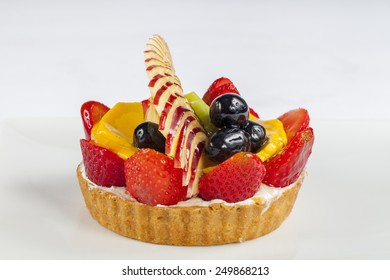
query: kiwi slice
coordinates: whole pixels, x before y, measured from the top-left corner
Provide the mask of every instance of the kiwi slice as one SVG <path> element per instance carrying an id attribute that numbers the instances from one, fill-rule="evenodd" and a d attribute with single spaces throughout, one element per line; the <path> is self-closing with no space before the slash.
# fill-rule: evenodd
<path id="1" fill-rule="evenodd" d="M 206 131 L 209 136 L 218 130 L 211 122 L 210 119 L 210 109 L 208 105 L 194 92 L 192 92 L 185 95 L 186 99 L 187 99 L 198 118 Z"/>

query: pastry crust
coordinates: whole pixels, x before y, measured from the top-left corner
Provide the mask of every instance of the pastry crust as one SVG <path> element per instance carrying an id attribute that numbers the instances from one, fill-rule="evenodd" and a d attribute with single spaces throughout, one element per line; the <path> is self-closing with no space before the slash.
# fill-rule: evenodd
<path id="1" fill-rule="evenodd" d="M 86 205 L 94 219 L 107 228 L 123 236 L 147 242 L 161 244 L 194 246 L 195 245 L 211 245 L 241 242 L 262 236 L 278 228 L 291 212 L 303 180 L 304 176 L 300 177 L 293 187 L 288 189 L 279 197 L 270 204 L 268 210 L 266 204 L 260 200 L 252 204 L 246 205 L 229 205 L 222 203 L 218 203 L 207 206 L 171 207 L 155 207 L 139 203 L 135 201 L 125 199 L 115 194 L 96 188 L 91 188 L 88 181 L 82 176 L 81 165 L 77 169 L 77 174 L 80 186 Z"/>

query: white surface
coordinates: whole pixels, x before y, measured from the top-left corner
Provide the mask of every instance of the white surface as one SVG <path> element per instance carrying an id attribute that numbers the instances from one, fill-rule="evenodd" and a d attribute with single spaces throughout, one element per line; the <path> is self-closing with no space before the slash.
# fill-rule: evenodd
<path id="1" fill-rule="evenodd" d="M 157 32 L 165 37 L 171 49 L 177 72 L 181 79 L 185 91 L 204 92 L 212 81 L 220 76 L 229 76 L 251 105 L 261 111 L 262 116 L 269 118 L 295 107 L 307 107 L 314 119 L 390 119 L 390 66 L 390 2 L 385 0 L 359 1 L 286 1 L 178 1 L 167 0 L 129 1 L 43 1 L 20 1 L 2 0 L 0 6 L 0 118 L 27 116 L 76 116 L 81 103 L 89 99 L 99 100 L 111 106 L 118 101 L 132 100 L 149 96 L 143 62 L 143 52 L 148 37 Z"/>
<path id="2" fill-rule="evenodd" d="M 390 258 L 389 191 L 388 163 L 390 135 L 390 31 L 390 1 L 221 1 L 127 1 L 4 1 L 0 2 L 0 212 L 0 258 L 135 258 L 210 258 L 341 259 Z M 99 100 L 110 106 L 119 101 L 136 100 L 149 96 L 142 54 L 147 38 L 155 33 L 163 35 L 170 46 L 177 72 L 186 91 L 204 92 L 212 81 L 219 76 L 230 77 L 247 100 L 265 118 L 272 118 L 294 107 L 305 107 L 309 109 L 316 132 L 316 144 L 308 169 L 309 173 L 292 214 L 281 228 L 268 236 L 241 244 L 203 248 L 170 247 L 147 244 L 123 238 L 103 228 L 92 220 L 84 205 L 75 176 L 75 168 L 81 157 L 77 141 L 82 136 L 81 121 L 77 118 L 81 104 L 89 99 Z"/>
<path id="3" fill-rule="evenodd" d="M 390 122 L 312 122 L 316 135 L 316 141 L 308 167 L 308 174 L 291 215 L 279 229 L 264 237 L 238 244 L 207 247 L 179 247 L 148 244 L 122 237 L 104 228 L 92 219 L 84 203 L 76 177 L 76 167 L 81 158 L 78 140 L 82 135 L 81 122 L 76 118 L 34 118 L 30 119 L 16 119 L 0 122 L 0 194 L 0 259 L 390 259 L 390 206 L 388 202 L 390 195 L 390 186 L 388 157 L 390 153 Z"/>

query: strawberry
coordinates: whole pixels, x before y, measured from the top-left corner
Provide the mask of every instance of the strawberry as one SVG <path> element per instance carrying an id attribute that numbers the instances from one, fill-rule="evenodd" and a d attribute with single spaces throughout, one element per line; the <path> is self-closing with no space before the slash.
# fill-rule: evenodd
<path id="1" fill-rule="evenodd" d="M 204 200 L 220 199 L 232 203 L 244 200 L 251 197 L 256 193 L 260 186 L 265 173 L 265 168 L 261 160 L 254 154 L 247 152 L 242 152 L 235 154 L 217 166 L 211 171 L 199 179 L 199 194 Z"/>
<path id="2" fill-rule="evenodd" d="M 208 105 L 210 106 L 210 105 L 215 98 L 223 94 L 228 93 L 234 93 L 240 95 L 237 89 L 231 81 L 230 79 L 223 77 L 216 79 L 211 85 L 206 92 L 203 97 L 203 101 Z M 249 108 L 251 114 L 255 117 L 259 119 L 259 115 L 251 108 Z"/>
<path id="3" fill-rule="evenodd" d="M 298 108 L 298 109 L 291 110 L 287 112 L 278 118 L 283 124 L 286 134 L 288 142 L 299 132 L 304 130 L 305 129 L 309 126 L 310 118 L 307 110 L 302 108 Z"/>
<path id="4" fill-rule="evenodd" d="M 264 164 L 267 171 L 264 179 L 264 183 L 275 187 L 284 187 L 289 185 L 297 180 L 303 170 L 312 151 L 312 147 L 314 142 L 314 136 L 313 129 L 310 127 L 297 133 L 280 153 Z"/>
<path id="5" fill-rule="evenodd" d="M 185 199 L 187 192 L 187 188 L 182 186 L 183 169 L 174 168 L 174 160 L 164 154 L 151 149 L 140 149 L 125 161 L 125 173 L 127 190 L 136 200 L 142 203 L 153 206 L 158 204 L 165 205 L 173 205 Z"/>
<path id="6" fill-rule="evenodd" d="M 93 182 L 98 185 L 107 187 L 114 186 L 125 186 L 124 167 L 124 160 L 122 159 L 116 154 L 109 150 L 102 147 L 98 146 L 92 141 L 81 139 L 80 142 L 86 173 L 87 177 Z"/>
<path id="7" fill-rule="evenodd" d="M 257 112 L 255 111 L 253 110 L 255 109 L 249 108 L 249 110 L 250 114 L 254 116 L 255 118 L 260 119 L 260 118 Z"/>
<path id="8" fill-rule="evenodd" d="M 234 85 L 228 78 L 222 77 L 220 78 L 215 80 L 208 89 L 204 95 L 203 98 L 206 104 L 210 106 L 211 102 L 217 97 L 225 93 L 234 93 L 239 94 L 238 90 L 237 89 Z"/>
<path id="9" fill-rule="evenodd" d="M 89 101 L 85 103 L 81 106 L 81 110 L 80 110 L 84 128 L 85 134 L 86 139 L 89 140 L 91 139 L 91 132 L 93 125 L 97 123 L 104 115 L 109 109 L 106 105 L 103 104 L 96 101 Z"/>

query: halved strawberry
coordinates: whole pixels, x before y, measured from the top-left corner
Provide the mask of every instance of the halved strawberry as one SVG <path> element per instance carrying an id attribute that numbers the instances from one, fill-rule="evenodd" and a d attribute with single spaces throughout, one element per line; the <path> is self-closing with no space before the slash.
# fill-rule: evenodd
<path id="1" fill-rule="evenodd" d="M 204 95 L 203 98 L 206 104 L 210 106 L 211 102 L 217 97 L 220 95 L 227 93 L 234 93 L 239 94 L 238 90 L 237 89 L 234 85 L 228 78 L 222 77 L 217 79 L 210 85 L 210 86 Z"/>
<path id="2" fill-rule="evenodd" d="M 244 200 L 251 197 L 256 193 L 260 186 L 266 171 L 262 161 L 254 154 L 247 152 L 241 152 L 234 155 L 214 168 L 214 169 L 202 177 L 199 182 L 199 194 L 204 200 L 220 199 L 232 203 Z"/>
<path id="3" fill-rule="evenodd" d="M 302 131 L 308 127 L 310 122 L 310 118 L 307 110 L 303 108 L 297 108 L 299 109 L 294 109 L 287 112 L 282 115 L 278 118 L 283 124 L 286 134 L 288 142 L 299 132 Z"/>
<path id="4" fill-rule="evenodd" d="M 96 145 L 95 145 L 93 141 L 89 141 L 81 138 L 80 142 L 84 163 L 86 174 L 89 179 L 93 182 L 98 185 L 107 187 L 114 186 L 125 186 L 124 167 L 124 161 L 116 154 L 109 150 Z"/>
<path id="5" fill-rule="evenodd" d="M 151 149 L 141 149 L 125 161 L 125 173 L 127 190 L 136 200 L 142 203 L 153 206 L 158 204 L 165 205 L 172 205 L 185 199 L 187 192 L 187 188 L 182 186 L 183 169 L 174 168 L 174 161 L 164 154 Z"/>
<path id="6" fill-rule="evenodd" d="M 104 115 L 109 109 L 106 105 L 103 104 L 96 101 L 89 101 L 85 103 L 81 106 L 81 110 L 80 110 L 84 128 L 85 134 L 86 139 L 89 140 L 91 139 L 91 132 L 93 125 L 97 123 Z"/>
<path id="7" fill-rule="evenodd" d="M 277 187 L 284 187 L 289 185 L 297 180 L 303 170 L 312 151 L 312 147 L 314 142 L 314 136 L 313 129 L 310 127 L 297 133 L 280 153 L 269 161 L 265 162 L 266 174 L 263 181 L 265 184 Z"/>

